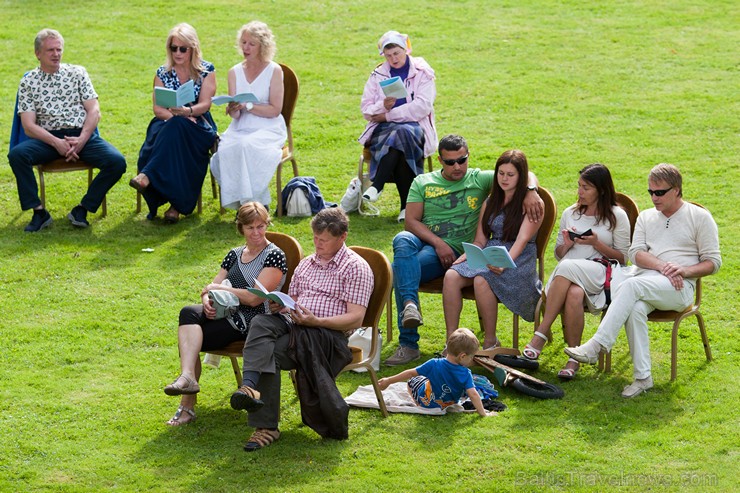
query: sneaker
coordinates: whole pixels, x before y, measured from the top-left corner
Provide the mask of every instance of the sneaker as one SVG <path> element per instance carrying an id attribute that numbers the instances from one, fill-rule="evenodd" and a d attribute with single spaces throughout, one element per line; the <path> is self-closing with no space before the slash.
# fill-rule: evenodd
<path id="1" fill-rule="evenodd" d="M 374 186 L 370 186 L 363 194 L 363 198 L 369 201 L 369 202 L 373 202 L 377 201 L 382 191 L 378 191 Z"/>
<path id="2" fill-rule="evenodd" d="M 402 322 L 402 326 L 405 328 L 416 328 L 423 324 L 422 317 L 419 310 L 416 306 L 412 304 L 407 304 L 401 314 Z"/>
<path id="3" fill-rule="evenodd" d="M 79 205 L 73 208 L 67 216 L 73 226 L 81 228 L 85 228 L 89 226 L 89 223 L 86 218 L 88 212 L 83 206 Z"/>
<path id="4" fill-rule="evenodd" d="M 397 218 L 397 222 L 402 223 L 400 222 L 405 222 L 405 217 L 406 213 L 404 208 L 403 210 L 401 210 Z"/>
<path id="5" fill-rule="evenodd" d="M 392 356 L 385 360 L 384 364 L 388 366 L 393 366 L 402 365 L 418 359 L 420 358 L 420 351 L 417 349 L 413 349 L 408 347 L 400 346 Z"/>
<path id="6" fill-rule="evenodd" d="M 623 389 L 622 396 L 626 398 L 630 398 L 634 397 L 647 390 L 653 387 L 653 380 L 651 376 L 644 379 L 635 379 L 633 383 L 627 386 Z"/>
<path id="7" fill-rule="evenodd" d="M 41 209 L 39 210 L 34 210 L 32 219 L 24 229 L 25 232 L 37 232 L 47 227 L 51 226 L 52 222 L 52 218 L 46 209 Z"/>

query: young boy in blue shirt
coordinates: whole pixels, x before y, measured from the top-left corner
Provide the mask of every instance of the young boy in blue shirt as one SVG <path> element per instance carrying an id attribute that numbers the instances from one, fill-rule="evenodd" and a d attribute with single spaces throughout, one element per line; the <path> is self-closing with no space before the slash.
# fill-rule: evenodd
<path id="1" fill-rule="evenodd" d="M 447 342 L 447 356 L 443 358 L 435 358 L 413 369 L 409 369 L 390 377 L 379 379 L 379 387 L 383 390 L 393 383 L 407 381 L 408 390 L 417 405 L 426 408 L 443 408 L 458 403 L 462 395 L 467 395 L 479 415 L 484 417 L 497 414 L 485 410 L 481 401 L 480 396 L 474 386 L 471 372 L 468 367 L 472 365 L 474 356 L 479 347 L 479 341 L 473 332 L 465 328 L 459 328 L 450 335 Z"/>

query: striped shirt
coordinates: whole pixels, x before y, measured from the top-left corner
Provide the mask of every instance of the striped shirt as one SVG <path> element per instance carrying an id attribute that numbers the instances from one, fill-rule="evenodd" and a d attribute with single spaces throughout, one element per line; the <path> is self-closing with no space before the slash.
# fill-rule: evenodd
<path id="1" fill-rule="evenodd" d="M 367 262 L 343 244 L 340 249 L 327 264 L 322 265 L 315 254 L 310 255 L 302 260 L 296 269 L 292 278 L 289 289 L 289 294 L 298 304 L 312 312 L 317 318 L 333 317 L 347 313 L 347 304 L 350 303 L 367 307 L 374 285 L 373 274 Z"/>

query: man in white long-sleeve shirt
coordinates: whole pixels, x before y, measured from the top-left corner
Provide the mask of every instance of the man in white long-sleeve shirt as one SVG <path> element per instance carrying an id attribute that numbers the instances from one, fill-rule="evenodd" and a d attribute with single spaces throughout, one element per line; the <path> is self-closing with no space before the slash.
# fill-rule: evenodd
<path id="1" fill-rule="evenodd" d="M 633 361 L 635 381 L 623 390 L 622 397 L 633 397 L 653 386 L 647 320 L 649 313 L 656 309 L 681 311 L 693 302 L 697 278 L 716 273 L 721 265 L 717 225 L 707 210 L 682 200 L 682 178 L 678 168 L 669 164 L 658 164 L 651 170 L 648 180 L 650 194 L 655 208 L 643 211 L 638 217 L 629 256 L 633 266 L 626 279 L 613 288 L 613 300 L 596 333 L 589 341 L 578 347 L 565 349 L 566 354 L 580 362 L 594 364 L 602 350 L 611 350 L 620 329 L 624 324 Z"/>

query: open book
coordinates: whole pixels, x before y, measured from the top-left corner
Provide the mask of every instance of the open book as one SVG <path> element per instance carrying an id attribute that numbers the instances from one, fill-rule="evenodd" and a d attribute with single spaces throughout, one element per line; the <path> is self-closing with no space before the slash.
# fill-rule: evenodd
<path id="1" fill-rule="evenodd" d="M 515 264 L 506 248 L 502 246 L 490 246 L 483 249 L 474 244 L 468 243 L 462 243 L 469 264 L 472 269 L 485 269 L 489 264 L 496 267 L 509 268 L 517 268 Z"/>
<path id="2" fill-rule="evenodd" d="M 260 103 L 259 99 L 252 93 L 241 93 L 233 96 L 225 95 L 212 97 L 212 103 L 216 105 L 221 105 L 226 104 L 231 102 L 244 103 L 248 102 L 255 103 Z"/>
<path id="3" fill-rule="evenodd" d="M 405 87 L 403 82 L 400 77 L 396 76 L 379 82 L 379 84 L 383 92 L 386 97 L 394 97 L 398 99 L 407 98 L 408 94 Z"/>
<path id="4" fill-rule="evenodd" d="M 293 299 L 285 293 L 278 291 L 274 291 L 268 292 L 266 288 L 256 279 L 255 280 L 256 288 L 247 288 L 248 291 L 253 294 L 262 298 L 270 300 L 279 304 L 292 310 L 296 309 L 295 303 Z"/>
<path id="5" fill-rule="evenodd" d="M 176 90 L 155 86 L 154 91 L 156 104 L 165 108 L 180 107 L 195 100 L 194 84 L 192 80 L 189 80 L 183 84 Z"/>

